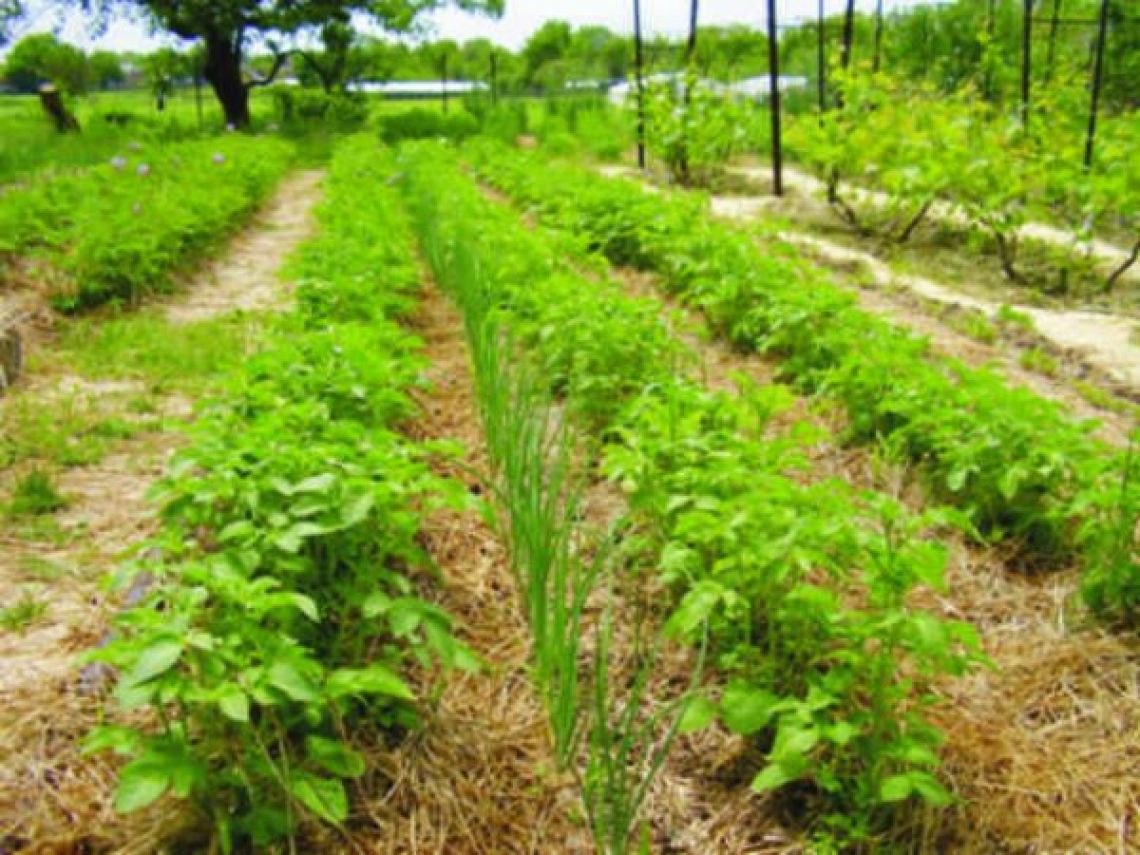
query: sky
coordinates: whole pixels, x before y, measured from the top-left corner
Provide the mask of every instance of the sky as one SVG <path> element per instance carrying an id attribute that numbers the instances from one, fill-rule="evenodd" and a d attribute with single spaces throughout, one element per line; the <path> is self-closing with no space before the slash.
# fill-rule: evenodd
<path id="1" fill-rule="evenodd" d="M 507 0 L 503 18 L 493 20 L 452 9 L 437 11 L 429 19 L 434 37 L 462 40 L 483 37 L 515 50 L 547 20 L 565 20 L 575 25 L 600 24 L 620 33 L 632 33 L 632 0 Z M 61 17 L 51 3 L 31 0 L 27 20 L 17 25 L 16 34 L 20 36 L 35 32 L 56 31 L 63 39 L 86 49 L 146 52 L 164 44 L 178 44 L 176 39 L 150 33 L 144 23 L 122 19 L 114 20 L 105 34 L 96 37 L 90 33 L 88 20 L 77 12 Z M 703 25 L 743 24 L 760 27 L 766 22 L 763 0 L 701 0 L 698 20 Z M 643 25 L 647 35 L 677 36 L 686 32 L 690 0 L 642 0 Z M 777 0 L 777 13 L 782 21 L 794 21 L 815 16 L 818 0 Z M 925 0 L 885 0 L 884 5 L 887 10 L 917 5 Z M 824 0 L 826 14 L 836 14 L 842 11 L 845 0 Z M 856 0 L 857 9 L 870 12 L 876 0 Z"/>

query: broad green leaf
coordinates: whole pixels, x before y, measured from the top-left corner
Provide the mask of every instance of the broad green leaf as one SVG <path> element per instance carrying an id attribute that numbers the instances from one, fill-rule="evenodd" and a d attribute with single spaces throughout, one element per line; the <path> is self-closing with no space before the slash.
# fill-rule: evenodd
<path id="1" fill-rule="evenodd" d="M 245 692 L 237 685 L 230 684 L 223 688 L 218 697 L 218 706 L 222 713 L 231 720 L 239 722 L 248 722 L 250 709 L 249 699 Z"/>
<path id="2" fill-rule="evenodd" d="M 362 607 L 362 614 L 364 618 L 371 619 L 386 612 L 392 603 L 392 598 L 383 592 L 377 591 L 367 597 Z"/>
<path id="3" fill-rule="evenodd" d="M 332 473 L 324 473 L 303 480 L 293 485 L 292 488 L 293 493 L 325 493 L 336 483 L 336 476 Z"/>
<path id="4" fill-rule="evenodd" d="M 889 803 L 903 801 L 909 797 L 913 789 L 910 776 L 903 774 L 886 777 L 881 783 L 879 791 L 879 798 L 881 802 Z"/>
<path id="5" fill-rule="evenodd" d="M 319 817 L 330 823 L 339 824 L 348 817 L 348 805 L 345 789 L 339 780 L 322 778 L 303 771 L 293 773 L 290 782 L 290 790 L 297 800 Z"/>
<path id="6" fill-rule="evenodd" d="M 318 690 L 300 671 L 289 662 L 282 660 L 278 660 L 271 665 L 268 672 L 268 677 L 270 684 L 284 693 L 293 700 L 301 702 L 317 702 L 320 698 Z"/>
<path id="7" fill-rule="evenodd" d="M 163 638 L 147 646 L 140 654 L 129 674 L 125 679 L 126 683 L 133 685 L 145 682 L 164 673 L 174 666 L 181 656 L 184 648 L 182 641 L 174 638 Z"/>
<path id="8" fill-rule="evenodd" d="M 171 778 L 168 770 L 148 759 L 144 758 L 128 764 L 120 771 L 119 781 L 114 797 L 114 808 L 118 813 L 125 814 L 147 807 L 161 797 L 170 788 Z"/>
<path id="9" fill-rule="evenodd" d="M 327 692 L 334 697 L 342 697 L 350 695 L 379 694 L 405 700 L 414 700 L 414 694 L 406 684 L 394 673 L 382 665 L 374 664 L 364 669 L 339 669 L 329 676 L 326 686 Z"/>
<path id="10" fill-rule="evenodd" d="M 721 716 L 726 726 L 735 733 L 745 736 L 754 734 L 766 727 L 772 719 L 775 704 L 780 700 L 774 693 L 761 689 L 751 689 L 739 684 L 733 684 L 726 689 L 721 700 Z"/>
<path id="11" fill-rule="evenodd" d="M 327 771 L 344 778 L 359 778 L 365 772 L 365 762 L 363 756 L 339 741 L 317 736 L 309 736 L 306 740 L 306 746 L 309 758 Z"/>
<path id="12" fill-rule="evenodd" d="M 702 696 L 697 696 L 687 703 L 678 724 L 678 732 L 683 733 L 690 733 L 702 730 L 708 726 L 716 716 L 717 708 L 715 704 L 707 698 Z"/>
<path id="13" fill-rule="evenodd" d="M 751 789 L 755 792 L 763 792 L 777 789 L 794 779 L 778 764 L 770 764 L 756 775 L 751 784 Z"/>
<path id="14" fill-rule="evenodd" d="M 920 772 L 914 772 L 910 774 L 912 787 L 926 802 L 936 807 L 944 807 L 955 801 L 953 795 L 932 775 Z"/>

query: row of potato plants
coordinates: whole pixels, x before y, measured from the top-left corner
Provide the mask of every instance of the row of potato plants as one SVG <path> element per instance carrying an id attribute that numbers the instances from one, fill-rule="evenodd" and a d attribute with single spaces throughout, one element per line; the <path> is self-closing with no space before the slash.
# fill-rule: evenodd
<path id="1" fill-rule="evenodd" d="M 48 175 L 0 194 L 0 280 L 31 276 L 47 283 L 52 302 L 61 310 L 74 311 L 113 301 L 135 303 L 148 294 L 170 290 L 173 274 L 195 261 L 245 221 L 277 183 L 294 158 L 291 145 L 275 139 L 230 135 L 214 139 L 170 144 L 138 143 L 107 162 L 80 172 Z"/>
<path id="2" fill-rule="evenodd" d="M 622 487 L 630 503 L 621 546 L 631 567 L 652 567 L 672 596 L 660 613 L 670 637 L 707 644 L 718 687 L 687 706 L 677 727 L 696 730 L 716 719 L 762 749 L 767 758 L 751 782 L 755 790 L 809 791 L 815 831 L 848 850 L 890 830 L 890 820 L 899 802 L 944 807 L 954 800 L 937 777 L 941 733 L 927 719 L 937 679 L 962 673 L 982 658 L 974 630 L 915 606 L 912 595 L 919 589 L 941 589 L 947 552 L 930 533 L 952 523 L 945 512 L 913 516 L 896 500 L 833 479 L 813 481 L 805 450 L 819 437 L 807 424 L 776 431 L 771 419 L 792 397 L 785 387 L 713 394 L 691 378 L 696 359 L 669 331 L 656 301 L 633 298 L 604 276 L 584 277 L 579 268 L 598 263 L 564 233 L 525 228 L 517 212 L 489 199 L 457 169 L 452 152 L 423 149 L 406 156 L 409 191 L 421 235 L 429 234 L 433 268 L 448 287 L 477 270 L 488 306 L 548 386 L 591 437 L 599 471 Z M 591 817 L 599 809 L 586 798 Z"/>
<path id="3" fill-rule="evenodd" d="M 341 825 L 350 815 L 345 783 L 366 773 L 361 744 L 396 738 L 416 721 L 416 696 L 406 678 L 415 670 L 476 666 L 474 656 L 453 636 L 448 615 L 422 595 L 433 568 L 419 537 L 426 514 L 464 501 L 460 485 L 432 474 L 432 450 L 399 432 L 417 414 L 411 392 L 422 384 L 422 344 L 397 323 L 414 303 L 419 278 L 411 235 L 398 198 L 388 186 L 387 154 L 374 142 L 356 139 L 343 143 L 333 159 L 319 218 L 323 230 L 293 260 L 291 274 L 298 283 L 295 309 L 273 321 L 265 348 L 248 359 L 219 396 L 200 409 L 188 448 L 179 453 L 153 494 L 161 509 L 162 528 L 141 558 L 122 569 L 124 581 L 142 570 L 154 578 L 145 600 L 120 614 L 114 640 L 88 656 L 118 673 L 115 722 L 92 732 L 86 747 L 126 755 L 114 800 L 119 812 L 136 811 L 169 794 L 188 801 L 213 839 L 200 851 L 262 851 L 275 840 L 293 838 L 306 820 Z"/>
<path id="4" fill-rule="evenodd" d="M 1093 236 L 1119 236 L 1128 247 L 1123 259 L 1094 277 L 1100 290 L 1111 291 L 1140 258 L 1140 166 L 1130 154 L 1140 136 L 1140 124 L 1134 115 L 1105 120 L 1099 130 L 1097 159 L 1090 169 L 1083 165 L 1084 124 L 1071 122 L 1073 104 L 1052 104 L 1040 99 L 1028 132 L 1019 121 L 993 113 L 993 107 L 968 90 L 949 96 L 913 90 L 881 74 L 843 79 L 844 109 L 798 117 L 789 124 L 788 142 L 795 155 L 828 185 L 828 198 L 840 215 L 859 231 L 905 241 L 935 205 L 947 206 L 991 239 L 1005 276 L 1015 283 L 1027 283 L 1020 230 L 1030 221 L 1051 223 L 1072 235 L 1071 245 L 1051 248 L 1046 259 L 1051 278 L 1045 290 L 1069 291 L 1080 273 L 1092 274 L 1092 266 L 1084 247 Z M 887 199 L 860 195 L 860 187 L 875 189 Z"/>
<path id="5" fill-rule="evenodd" d="M 1140 489 L 1135 454 L 1108 447 L 1091 436 L 1095 424 L 1076 421 L 1065 408 L 1006 382 L 998 374 L 932 354 L 928 341 L 859 309 L 853 297 L 785 246 L 760 246 L 749 232 L 710 217 L 705 199 L 691 194 L 651 194 L 636 182 L 609 179 L 573 166 L 557 166 L 501 146 L 483 144 L 468 148 L 479 173 L 612 261 L 659 273 L 663 287 L 703 312 L 713 329 L 740 348 L 777 356 L 782 374 L 802 390 L 839 402 L 848 414 L 845 441 L 882 444 L 889 454 L 918 465 L 935 499 L 964 510 L 976 539 L 1015 543 L 1026 566 L 1058 566 L 1075 559 L 1081 562 L 1086 603 L 1104 619 L 1132 626 L 1140 622 L 1140 552 L 1136 544 Z"/>

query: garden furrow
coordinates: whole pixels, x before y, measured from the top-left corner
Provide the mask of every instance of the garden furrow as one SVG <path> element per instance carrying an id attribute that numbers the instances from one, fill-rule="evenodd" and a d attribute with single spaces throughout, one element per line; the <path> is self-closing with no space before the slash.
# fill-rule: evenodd
<path id="1" fill-rule="evenodd" d="M 240 363 L 266 321 L 260 313 L 234 320 L 232 313 L 260 309 L 235 289 L 213 296 L 208 314 L 193 289 L 129 316 L 63 322 L 53 347 L 35 356 L 36 371 L 0 402 L 7 456 L 17 461 L 0 472 L 0 487 L 6 501 L 31 471 L 45 471 L 66 507 L 9 518 L 0 546 L 0 604 L 8 615 L 26 601 L 27 623 L 0 629 L 0 704 L 5 716 L 0 753 L 0 848 L 13 851 L 126 846 L 122 851 L 148 852 L 158 845 L 153 825 L 115 816 L 111 804 L 115 773 L 107 759 L 80 756 L 79 743 L 101 719 L 103 679 L 97 669 L 80 678 L 79 654 L 103 642 L 123 596 L 106 592 L 100 579 L 157 530 L 158 522 L 148 491 L 164 472 L 174 451 L 185 444 L 184 432 L 198 398 L 211 389 L 219 374 Z M 279 196 L 266 218 L 250 226 L 213 268 L 210 278 L 241 280 L 253 291 L 282 307 L 292 298 L 278 271 L 284 260 L 312 230 L 311 210 L 320 194 L 321 171 L 285 186 L 307 191 L 292 201 Z M 261 252 L 257 265 L 249 265 L 245 255 L 252 244 Z M 126 596 L 141 597 L 142 587 Z"/>
<path id="2" fill-rule="evenodd" d="M 385 853 L 445 852 L 460 855 L 529 855 L 556 847 L 569 855 L 591 851 L 581 829 L 569 820 L 575 808 L 573 788 L 553 772 L 544 713 L 529 678 L 527 634 L 504 547 L 476 507 L 435 513 L 423 535 L 443 582 L 439 603 L 456 618 L 456 634 L 488 663 L 483 672 L 456 675 L 447 681 L 423 732 L 395 749 L 381 765 L 390 781 L 363 797 L 382 834 L 360 836 L 370 852 Z M 421 442 L 460 443 L 463 457 L 438 463 L 439 474 L 462 482 L 474 498 L 483 498 L 489 475 L 460 316 L 430 280 L 426 280 L 418 307 L 408 326 L 423 339 L 428 389 L 419 395 L 420 414 L 408 431 Z"/>

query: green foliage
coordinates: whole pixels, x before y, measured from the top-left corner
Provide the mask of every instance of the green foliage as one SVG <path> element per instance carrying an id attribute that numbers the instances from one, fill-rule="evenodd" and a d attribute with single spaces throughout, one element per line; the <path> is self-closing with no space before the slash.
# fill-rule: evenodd
<path id="1" fill-rule="evenodd" d="M 67 507 L 67 500 L 60 492 L 51 473 L 39 468 L 34 468 L 18 479 L 13 489 L 8 511 L 12 516 L 33 516 L 50 514 Z"/>
<path id="2" fill-rule="evenodd" d="M 4 77 L 8 84 L 20 92 L 35 92 L 42 83 L 50 83 L 71 94 L 79 94 L 85 91 L 88 81 L 87 59 L 83 52 L 74 46 L 60 41 L 51 33 L 36 33 L 25 37 L 13 45 L 5 60 L 4 67 Z"/>
<path id="3" fill-rule="evenodd" d="M 423 108 L 414 108 L 390 114 L 381 115 L 378 120 L 380 138 L 390 144 L 405 140 L 428 139 L 446 139 L 459 142 L 478 133 L 478 124 L 474 117 L 465 112 L 443 113 L 439 111 Z"/>
<path id="4" fill-rule="evenodd" d="M 673 178 L 682 184 L 705 185 L 735 156 L 751 150 L 762 144 L 764 137 L 763 115 L 747 102 L 715 91 L 692 76 L 686 81 L 678 80 L 649 85 L 646 94 L 646 128 L 647 146 L 654 156 L 663 160 Z"/>
<path id="5" fill-rule="evenodd" d="M 16 257 L 30 257 L 49 272 L 55 306 L 71 312 L 114 300 L 135 303 L 148 294 L 170 289 L 176 269 L 199 258 L 246 219 L 275 184 L 290 161 L 290 147 L 274 139 L 231 138 L 146 148 L 79 174 L 46 178 L 6 194 L 0 212 L 0 264 Z"/>
<path id="6" fill-rule="evenodd" d="M 331 167 L 329 199 L 320 212 L 324 230 L 294 263 L 301 276 L 299 310 L 283 318 L 264 350 L 237 372 L 223 393 L 199 415 L 190 447 L 179 454 L 154 494 L 163 507 L 162 561 L 147 568 L 158 578 L 145 602 L 121 615 L 117 638 L 88 658 L 109 663 L 121 674 L 115 695 L 122 710 L 150 709 L 157 727 L 108 725 L 90 735 L 88 750 L 111 750 L 131 758 L 121 771 L 115 803 L 121 813 L 140 809 L 168 794 L 190 800 L 208 823 L 222 852 L 293 836 L 305 818 L 339 825 L 349 814 L 345 781 L 362 776 L 366 763 L 347 735 L 371 727 L 394 735 L 415 724 L 416 695 L 406 679 L 421 666 L 476 668 L 474 656 L 451 635 L 449 616 L 419 593 L 431 562 L 419 543 L 423 515 L 461 501 L 459 486 L 431 474 L 427 450 L 394 430 L 414 409 L 408 393 L 420 376 L 419 344 L 388 317 L 390 286 L 407 299 L 415 281 L 409 234 L 390 191 L 385 153 L 365 139 L 345 143 Z M 310 288 L 327 295 L 342 286 L 367 301 L 342 314 L 337 301 L 305 297 Z"/>
<path id="7" fill-rule="evenodd" d="M 1128 246 L 1140 246 L 1140 170 L 1126 153 L 1136 147 L 1138 125 L 1130 115 L 1105 120 L 1099 134 L 1099 157 L 1090 170 L 1084 166 L 1084 125 L 1075 119 L 1086 107 L 1063 91 L 1038 95 L 1029 131 L 966 87 L 949 95 L 880 75 L 853 74 L 837 78 L 845 106 L 818 116 L 799 116 L 789 123 L 788 147 L 828 185 L 828 200 L 839 215 L 859 231 L 906 241 L 934 206 L 960 215 L 964 226 L 983 233 L 1009 281 L 1057 293 L 1113 289 L 1136 261 L 1135 257 L 1099 271 L 1088 256 L 1087 241 L 1098 234 L 1124 235 Z M 1055 223 L 1074 236 L 1069 245 L 1058 247 L 1030 240 L 1021 230 L 1030 220 Z M 871 196 L 861 190 L 868 185 L 882 195 Z"/>
<path id="8" fill-rule="evenodd" d="M 285 123 L 297 120 L 317 120 L 345 129 L 360 127 L 368 117 L 367 102 L 363 96 L 340 91 L 329 93 L 308 89 L 296 89 L 277 87 L 272 92 L 280 120 Z"/>
<path id="9" fill-rule="evenodd" d="M 0 609 L 0 629 L 11 632 L 23 633 L 27 628 L 41 619 L 47 614 L 49 606 L 48 601 L 38 598 L 32 590 L 25 590 L 19 599 L 12 604 Z"/>
<path id="10" fill-rule="evenodd" d="M 1093 425 L 1076 421 L 1066 410 L 1023 389 L 1010 388 L 998 375 L 931 356 L 927 343 L 856 308 L 852 297 L 825 280 L 820 271 L 798 260 L 763 252 L 750 236 L 711 219 L 697 199 L 649 194 L 633 183 L 609 180 L 574 169 L 544 168 L 516 152 L 508 156 L 496 147 L 473 149 L 483 173 L 508 192 L 519 196 L 614 261 L 659 272 L 664 286 L 704 312 L 712 327 L 739 347 L 780 357 L 783 374 L 801 388 L 838 401 L 848 413 L 847 439 L 883 444 L 893 453 L 918 465 L 935 497 L 965 511 L 976 535 L 987 542 L 1012 541 L 1028 563 L 1057 565 L 1078 556 L 1086 572 L 1128 579 L 1136 572 L 1135 530 L 1130 529 L 1108 563 L 1097 545 L 1105 532 L 1119 531 L 1121 463 L 1090 434 Z M 1115 606 L 1105 601 L 1097 610 L 1109 614 Z"/>
<path id="11" fill-rule="evenodd" d="M 769 746 L 767 763 L 751 784 L 758 792 L 809 780 L 818 798 L 823 822 L 851 843 L 880 830 L 891 804 L 915 796 L 938 808 L 953 801 L 936 776 L 941 734 L 924 716 L 935 701 L 928 683 L 941 674 L 959 675 L 980 659 L 979 642 L 971 626 L 943 620 L 908 603 L 909 594 L 921 587 L 942 590 L 946 550 L 923 535 L 950 518 L 938 511 L 916 519 L 888 497 L 858 493 L 835 479 L 805 485 L 788 475 L 808 468 L 795 434 L 772 440 L 765 423 L 781 406 L 777 388 L 735 399 L 710 393 L 680 381 L 663 390 L 651 390 L 632 406 L 607 457 L 607 471 L 621 483 L 651 536 L 649 562 L 680 596 L 669 629 L 685 638 L 708 624 L 715 661 L 730 678 L 720 701 L 720 714 L 729 729 Z"/>
<path id="12" fill-rule="evenodd" d="M 669 590 L 667 630 L 674 639 L 699 642 L 728 682 L 721 704 L 686 698 L 651 713 L 644 709 L 647 672 L 636 666 L 625 687 L 610 686 L 609 618 L 603 618 L 592 667 L 593 702 L 581 715 L 587 735 L 583 798 L 598 848 L 610 853 L 630 851 L 644 795 L 676 732 L 701 728 L 719 713 L 728 725 L 771 749 L 768 766 L 757 770 L 756 788 L 807 782 L 818 795 L 814 815 L 849 842 L 880 830 L 893 802 L 913 798 L 941 807 L 952 800 L 936 776 L 940 735 L 924 715 L 935 699 L 928 689 L 939 675 L 961 673 L 980 659 L 977 639 L 968 626 L 942 621 L 909 601 L 916 588 L 941 588 L 946 551 L 926 536 L 951 518 L 940 511 L 916 518 L 885 496 L 858 493 L 832 480 L 802 485 L 807 462 L 801 447 L 815 435 L 801 425 L 785 436 L 771 437 L 767 424 L 787 404 L 788 392 L 778 387 L 735 397 L 710 394 L 676 375 L 688 365 L 684 349 L 665 333 L 659 313 L 603 281 L 589 282 L 559 269 L 556 233 L 522 229 L 518 217 L 480 195 L 443 156 L 417 151 L 410 160 L 408 183 L 437 277 L 460 291 L 462 306 L 474 302 L 510 330 L 509 345 L 515 345 L 586 430 L 601 440 L 605 474 L 626 489 L 632 513 L 622 530 L 632 532 L 633 567 L 659 568 L 659 581 Z M 544 589 L 529 614 L 548 616 L 551 601 L 576 602 L 579 588 Z M 513 418 L 509 396 L 485 413 L 489 436 L 518 436 L 493 427 Z M 645 639 L 632 655 L 653 662 L 656 642 Z M 562 460 L 555 445 L 542 455 L 556 471 Z M 525 423 L 544 424 L 530 409 L 516 408 Z M 564 516 L 535 530 L 561 533 Z M 525 566 L 549 562 L 534 560 L 535 550 L 521 550 Z M 645 221 L 630 217 L 620 222 L 635 229 Z M 492 326 L 491 342 L 504 339 Z M 590 260 L 578 249 L 578 266 Z"/>

